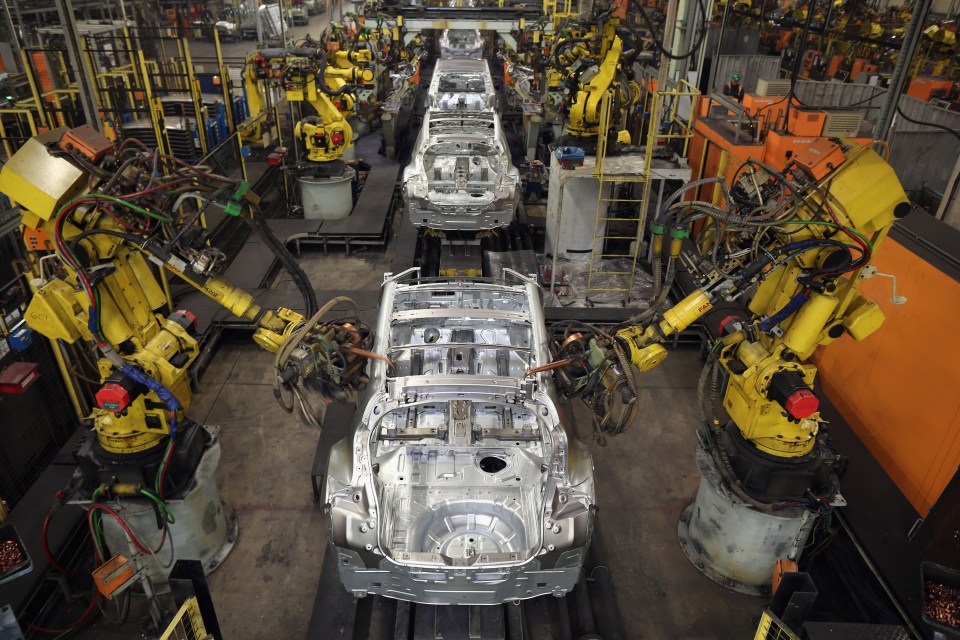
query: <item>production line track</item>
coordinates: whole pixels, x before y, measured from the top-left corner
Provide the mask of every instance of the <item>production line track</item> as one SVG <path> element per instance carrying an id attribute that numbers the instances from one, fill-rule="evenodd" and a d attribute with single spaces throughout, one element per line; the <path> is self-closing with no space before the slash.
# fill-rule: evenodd
<path id="1" fill-rule="evenodd" d="M 491 606 L 439 606 L 419 604 L 377 596 L 355 598 L 344 589 L 338 576 L 336 551 L 327 546 L 307 635 L 308 640 L 323 640 L 329 638 L 387 640 L 620 640 L 622 635 L 603 545 L 602 513 L 598 513 L 597 522 L 579 584 L 570 594 L 559 598 L 549 596 Z M 346 435 L 352 423 L 354 404 L 338 402 L 327 407 L 315 455 L 312 474 L 315 501 L 322 500 L 321 487 L 331 446 Z"/>

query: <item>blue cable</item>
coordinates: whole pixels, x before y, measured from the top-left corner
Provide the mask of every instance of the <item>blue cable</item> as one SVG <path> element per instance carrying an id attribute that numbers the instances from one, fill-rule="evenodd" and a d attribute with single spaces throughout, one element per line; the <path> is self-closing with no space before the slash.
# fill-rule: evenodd
<path id="1" fill-rule="evenodd" d="M 758 329 L 765 333 L 769 333 L 772 329 L 790 316 L 802 307 L 805 302 L 809 299 L 805 291 L 801 291 L 792 298 L 786 305 L 773 315 L 762 321 L 758 325 Z"/>
<path id="2" fill-rule="evenodd" d="M 121 369 L 121 373 L 125 374 L 137 382 L 144 385 L 148 388 L 156 393 L 158 397 L 162 400 L 171 413 L 170 422 L 170 434 L 171 440 L 175 440 L 176 430 L 176 418 L 177 412 L 183 407 L 174 394 L 166 387 L 162 384 L 142 371 L 130 364 L 125 364 Z"/>

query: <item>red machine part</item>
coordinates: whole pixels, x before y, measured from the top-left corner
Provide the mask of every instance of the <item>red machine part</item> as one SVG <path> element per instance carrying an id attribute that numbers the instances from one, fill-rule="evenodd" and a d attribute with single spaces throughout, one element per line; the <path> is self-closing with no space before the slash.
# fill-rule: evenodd
<path id="1" fill-rule="evenodd" d="M 23 362 L 15 362 L 4 369 L 0 374 L 0 393 L 11 394 L 18 394 L 23 392 L 37 380 L 40 375 L 37 363 Z"/>
<path id="2" fill-rule="evenodd" d="M 96 398 L 98 406 L 106 411 L 119 412 L 129 406 L 132 400 L 129 390 L 115 382 L 106 382 L 96 394 Z"/>
<path id="3" fill-rule="evenodd" d="M 784 407 L 791 416 L 796 419 L 803 419 L 812 415 L 818 411 L 819 407 L 819 400 L 810 390 L 802 389 L 796 391 L 788 397 L 784 403 Z"/>

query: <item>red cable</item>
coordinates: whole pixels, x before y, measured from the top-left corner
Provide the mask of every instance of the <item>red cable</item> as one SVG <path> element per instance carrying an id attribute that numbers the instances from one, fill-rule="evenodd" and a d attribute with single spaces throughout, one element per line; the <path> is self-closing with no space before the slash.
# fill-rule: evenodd
<path id="1" fill-rule="evenodd" d="M 71 574 L 64 569 L 54 558 L 50 550 L 48 543 L 48 528 L 52 518 L 55 509 L 51 508 L 44 520 L 41 533 L 43 551 L 50 565 L 63 575 L 69 579 L 72 578 Z"/>
<path id="2" fill-rule="evenodd" d="M 134 143 L 149 153 L 153 153 L 143 142 L 138 139 L 134 138 L 128 138 L 124 140 L 120 147 L 121 152 L 126 149 L 129 143 Z"/>
<path id="3" fill-rule="evenodd" d="M 95 503 L 90 505 L 89 510 L 100 509 L 106 512 L 114 518 L 126 533 L 136 548 L 147 555 L 152 555 L 155 553 L 144 546 L 136 537 L 130 529 L 125 521 L 114 511 L 112 509 L 101 503 Z"/>
<path id="4" fill-rule="evenodd" d="M 159 486 L 157 487 L 158 495 L 161 499 L 164 497 L 164 488 L 165 480 L 170 461 L 172 457 L 175 445 L 175 441 L 171 439 L 170 447 L 166 458 L 163 464 L 163 468 L 161 472 Z"/>
<path id="5" fill-rule="evenodd" d="M 31 623 L 26 623 L 23 625 L 32 630 L 44 633 L 56 634 L 63 633 L 74 630 L 78 626 L 90 615 L 98 601 L 100 596 L 99 591 L 94 590 L 94 597 L 87 609 L 81 616 L 79 619 L 67 627 L 62 629 L 54 629 L 42 627 Z"/>
<path id="6" fill-rule="evenodd" d="M 131 226 L 122 220 L 117 216 L 111 212 L 106 207 L 102 206 L 98 206 L 97 209 L 112 219 L 128 232 L 137 233 L 141 233 L 141 230 Z"/>
<path id="7" fill-rule="evenodd" d="M 119 196 L 118 197 L 124 200 L 128 200 L 155 192 L 180 184 L 193 181 L 193 178 L 188 178 L 184 177 L 173 180 L 169 182 L 160 184 L 156 186 L 136 192 Z"/>

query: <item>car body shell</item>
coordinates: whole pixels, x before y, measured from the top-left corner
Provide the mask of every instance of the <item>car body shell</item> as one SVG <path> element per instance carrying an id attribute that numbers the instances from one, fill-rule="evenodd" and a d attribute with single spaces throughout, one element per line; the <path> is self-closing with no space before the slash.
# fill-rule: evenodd
<path id="1" fill-rule="evenodd" d="M 493 604 L 550 594 L 559 596 L 569 592 L 577 582 L 593 528 L 595 514 L 594 475 L 591 457 L 585 446 L 570 435 L 558 408 L 550 371 L 527 374 L 529 369 L 549 363 L 550 357 L 537 284 L 531 279 L 517 277 L 512 285 L 485 282 L 407 283 L 387 277 L 375 333 L 375 350 L 391 359 L 369 361 L 370 381 L 358 406 L 349 435 L 332 448 L 324 488 L 330 537 L 344 587 L 356 596 L 372 594 L 430 604 Z"/>

